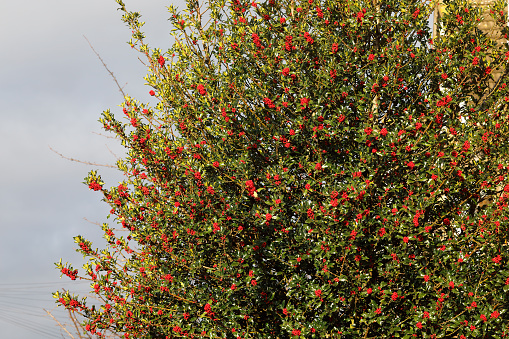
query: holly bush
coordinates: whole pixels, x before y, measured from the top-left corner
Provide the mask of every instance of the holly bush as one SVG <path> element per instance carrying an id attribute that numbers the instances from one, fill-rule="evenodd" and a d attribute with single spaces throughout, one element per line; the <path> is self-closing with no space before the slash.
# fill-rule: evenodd
<path id="1" fill-rule="evenodd" d="M 116 117 L 108 110 L 101 115 L 101 125 L 120 139 L 129 154 L 117 164 L 127 179 L 107 189 L 98 172 L 91 171 L 84 182 L 111 206 L 110 216 L 129 233 L 125 236 L 108 224 L 101 226 L 108 246 L 99 250 L 80 235 L 74 239 L 87 261 L 81 274 L 69 264 L 57 263 L 58 270 L 72 279 L 88 279 L 99 302 L 90 303 L 73 293 L 54 293 L 58 303 L 83 315 L 88 332 L 102 338 L 109 331 L 131 338 L 374 338 L 397 337 L 449 338 L 504 337 L 508 331 L 509 269 L 507 260 L 508 222 L 508 101 L 506 65 L 509 55 L 502 1 L 485 11 L 465 1 L 448 1 L 446 13 L 437 21 L 437 36 L 433 39 L 429 21 L 436 4 L 428 1 L 280 0 L 257 1 L 187 0 L 187 11 L 169 7 L 174 43 L 169 50 L 151 49 L 145 42 L 139 13 L 128 11 L 121 0 L 116 0 L 133 35 L 129 44 L 146 57 L 149 73 L 145 78 L 157 103 L 155 107 L 126 96 L 121 106 L 125 117 Z M 491 38 L 478 28 L 481 18 L 491 14 L 501 36 Z"/>

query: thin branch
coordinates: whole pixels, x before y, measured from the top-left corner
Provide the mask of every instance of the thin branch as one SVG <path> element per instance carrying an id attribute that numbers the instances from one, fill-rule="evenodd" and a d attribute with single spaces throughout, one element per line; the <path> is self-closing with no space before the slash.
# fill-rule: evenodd
<path id="1" fill-rule="evenodd" d="M 54 321 L 58 322 L 57 323 L 60 327 L 62 329 L 73 339 L 74 339 L 74 336 L 67 330 L 65 326 L 60 323 L 51 313 L 51 312 L 45 309 L 44 310 Z"/>
<path id="2" fill-rule="evenodd" d="M 118 161 L 119 161 L 122 159 L 116 155 L 108 146 L 109 145 L 105 145 L 106 147 L 109 151 L 117 160 Z"/>
<path id="3" fill-rule="evenodd" d="M 85 39 L 89 45 L 92 50 L 96 55 L 99 59 L 105 68 L 111 76 L 115 82 L 119 90 L 122 94 L 125 99 L 126 95 L 112 71 L 110 70 L 104 61 L 94 48 L 91 43 L 85 35 L 84 37 Z M 94 163 L 93 162 L 83 161 L 76 159 L 64 156 L 64 155 L 56 151 L 52 148 L 48 146 L 50 149 L 61 157 L 68 160 L 90 165 L 105 167 L 114 168 L 116 169 L 117 167 L 113 165 L 109 165 Z M 118 157 L 108 148 L 108 149 L 118 160 Z"/>
<path id="4" fill-rule="evenodd" d="M 81 325 L 77 320 L 75 314 L 69 309 L 68 308 L 69 317 L 71 320 L 74 326 L 75 327 L 80 339 L 87 339 L 83 337 L 81 332 L 80 329 L 81 328 L 84 334 L 85 334 L 91 339 L 91 336 L 85 331 L 83 329 Z"/>
<path id="5" fill-rule="evenodd" d="M 85 217 L 83 219 L 88 222 L 92 224 L 94 224 L 98 226 L 102 227 L 102 223 L 101 225 L 100 223 L 91 221 Z"/>
<path id="6" fill-rule="evenodd" d="M 111 136 L 96 132 L 92 132 L 92 133 L 106 138 L 113 139 L 118 139 L 118 137 L 116 136 Z"/>
<path id="7" fill-rule="evenodd" d="M 91 43 L 86 36 L 84 36 L 85 40 L 86 40 L 90 47 L 99 59 L 105 68 L 109 73 L 115 82 L 120 92 L 122 93 L 124 99 L 127 96 L 123 90 L 123 87 L 121 87 L 112 71 L 111 71 L 98 53 L 94 48 Z"/>
<path id="8" fill-rule="evenodd" d="M 118 169 L 117 168 L 117 166 L 112 165 L 100 164 L 91 162 L 83 161 L 76 159 L 64 156 L 64 155 L 58 152 L 52 148 L 48 144 L 48 146 L 53 152 L 57 154 L 64 159 L 76 162 L 89 165 L 105 167 Z"/>

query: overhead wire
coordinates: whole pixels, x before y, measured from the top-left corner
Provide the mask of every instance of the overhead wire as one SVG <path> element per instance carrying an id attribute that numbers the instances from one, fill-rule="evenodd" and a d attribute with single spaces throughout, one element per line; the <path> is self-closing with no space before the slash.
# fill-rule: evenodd
<path id="1" fill-rule="evenodd" d="M 90 283 L 87 281 L 57 281 L 53 282 L 10 283 L 0 283 L 0 321 L 30 332 L 38 334 L 40 336 L 52 338 L 60 337 L 64 337 L 62 330 L 59 326 L 44 310 L 55 301 L 51 294 L 56 290 L 63 287 L 69 288 L 70 292 L 82 296 L 86 296 L 90 291 Z M 64 321 L 61 320 L 69 319 L 69 315 L 66 309 L 62 307 L 55 307 L 50 313 L 65 326 Z M 69 326 L 71 333 L 73 328 Z"/>
<path id="2" fill-rule="evenodd" d="M 54 329 L 51 330 L 43 329 L 33 323 L 23 321 L 12 316 L 7 314 L 3 314 L 3 312 L 0 312 L 0 320 L 10 323 L 27 330 L 47 337 L 54 338 L 59 333 L 58 330 Z"/>

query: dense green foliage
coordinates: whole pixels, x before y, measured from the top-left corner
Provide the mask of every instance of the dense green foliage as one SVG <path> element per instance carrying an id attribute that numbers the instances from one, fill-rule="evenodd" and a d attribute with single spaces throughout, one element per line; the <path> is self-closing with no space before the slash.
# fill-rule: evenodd
<path id="1" fill-rule="evenodd" d="M 166 52 L 146 46 L 138 13 L 131 12 L 118 0 L 125 21 L 133 31 L 132 47 L 146 56 L 150 72 L 146 79 L 159 103 L 154 108 L 126 96 L 122 105 L 125 119 L 104 111 L 100 122 L 121 140 L 129 155 L 117 165 L 127 179 L 108 189 L 94 171 L 85 180 L 91 189 L 102 192 L 116 222 L 130 233 L 124 237 L 107 224 L 102 225 L 109 247 L 100 251 L 80 236 L 74 239 L 89 261 L 81 276 L 88 279 L 101 304 L 92 307 L 73 294 L 54 293 L 58 302 L 83 314 L 90 333 L 102 336 L 109 330 L 129 337 L 158 338 L 196 337 L 213 338 L 363 338 L 408 337 L 440 338 L 503 337 L 507 330 L 509 273 L 507 259 L 508 221 L 508 91 L 505 68 L 509 52 L 477 29 L 481 11 L 464 1 L 451 1 L 438 26 L 439 37 L 431 41 L 429 19 L 435 5 L 424 1 L 301 1 L 273 0 L 256 2 L 211 0 L 204 4 L 187 0 L 188 10 L 181 13 L 169 7 L 176 43 Z M 500 2 L 490 13 L 503 29 L 505 17 Z M 72 278 L 80 275 L 70 264 L 56 266 Z"/>

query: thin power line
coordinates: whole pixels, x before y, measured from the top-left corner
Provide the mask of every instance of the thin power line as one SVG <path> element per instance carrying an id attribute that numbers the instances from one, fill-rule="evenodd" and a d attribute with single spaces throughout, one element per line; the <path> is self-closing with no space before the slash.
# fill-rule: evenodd
<path id="1" fill-rule="evenodd" d="M 58 331 L 54 330 L 53 331 L 49 330 L 44 330 L 40 328 L 32 323 L 28 322 L 25 322 L 14 317 L 10 315 L 0 314 L 0 320 L 13 324 L 28 330 L 35 333 L 43 335 L 50 338 L 54 338 L 58 333 Z"/>

